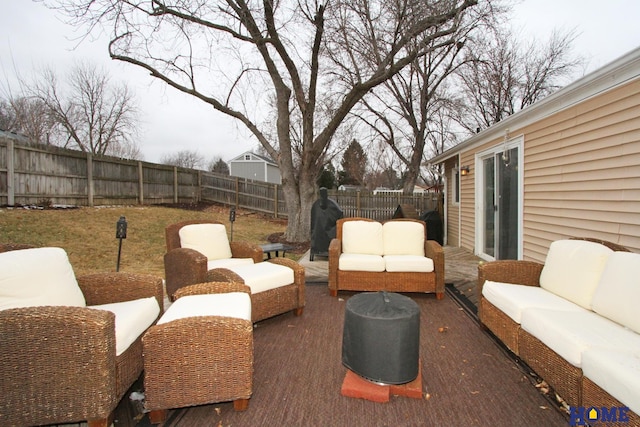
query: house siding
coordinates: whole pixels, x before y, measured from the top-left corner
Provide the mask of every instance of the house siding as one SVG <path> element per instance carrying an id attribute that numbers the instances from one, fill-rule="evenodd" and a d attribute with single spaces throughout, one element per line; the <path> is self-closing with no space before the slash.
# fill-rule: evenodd
<path id="1" fill-rule="evenodd" d="M 524 127 L 509 129 L 510 135 L 524 136 L 523 165 L 523 259 L 544 262 L 549 245 L 555 240 L 576 236 L 600 238 L 623 245 L 635 252 L 640 252 L 640 80 L 634 80 L 565 109 Z M 461 232 L 460 246 L 475 250 L 475 158 L 477 153 L 502 143 L 502 139 L 497 138 L 459 153 L 461 165 L 471 166 L 470 174 L 461 178 L 460 228 Z M 448 230 L 457 227 L 455 215 L 456 207 L 449 203 Z M 445 169 L 454 167 L 447 161 Z"/>
<path id="2" fill-rule="evenodd" d="M 457 165 L 457 157 L 448 160 L 445 164 L 446 175 L 448 178 L 446 182 L 447 186 L 446 190 L 447 198 L 446 202 L 447 206 L 447 216 L 449 220 L 446 223 L 447 244 L 453 246 L 458 246 L 460 237 L 459 226 L 460 205 L 455 202 L 455 187 L 454 185 L 455 173 L 452 172 Z"/>

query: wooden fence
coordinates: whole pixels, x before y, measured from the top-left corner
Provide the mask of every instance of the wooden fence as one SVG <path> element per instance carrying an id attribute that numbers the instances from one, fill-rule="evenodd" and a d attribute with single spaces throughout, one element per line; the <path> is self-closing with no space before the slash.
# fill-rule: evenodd
<path id="1" fill-rule="evenodd" d="M 97 156 L 87 153 L 55 147 L 22 145 L 9 138 L 1 137 L 0 142 L 0 206 L 57 206 L 92 206 L 213 202 L 261 212 L 278 217 L 287 217 L 282 186 L 209 172 L 105 156 Z M 332 190 L 328 195 L 342 208 L 345 217 L 359 216 L 380 220 L 391 218 L 399 205 L 413 206 L 417 214 L 433 210 L 442 212 L 440 195 L 432 193 L 413 195 L 394 194 L 374 195 L 368 192 L 351 192 Z"/>

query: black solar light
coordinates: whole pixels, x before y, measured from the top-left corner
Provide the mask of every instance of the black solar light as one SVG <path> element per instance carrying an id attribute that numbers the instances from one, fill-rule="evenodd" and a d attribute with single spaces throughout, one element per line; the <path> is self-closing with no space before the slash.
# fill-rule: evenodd
<path id="1" fill-rule="evenodd" d="M 121 216 L 117 222 L 116 227 L 116 238 L 119 239 L 119 244 L 117 262 L 117 266 L 116 271 L 119 271 L 122 243 L 122 239 L 126 239 L 127 229 L 127 222 L 125 217 Z"/>
<path id="2" fill-rule="evenodd" d="M 233 241 L 233 223 L 235 222 L 236 216 L 236 211 L 235 207 L 231 207 L 229 215 L 230 227 L 230 241 Z"/>

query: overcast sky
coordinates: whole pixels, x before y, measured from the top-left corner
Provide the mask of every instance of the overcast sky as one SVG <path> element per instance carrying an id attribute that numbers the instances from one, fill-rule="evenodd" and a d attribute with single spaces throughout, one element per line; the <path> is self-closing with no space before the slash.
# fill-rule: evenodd
<path id="1" fill-rule="evenodd" d="M 208 161 L 218 156 L 228 160 L 258 145 L 243 126 L 199 101 L 156 82 L 143 71 L 134 66 L 109 59 L 105 41 L 85 41 L 78 46 L 73 39 L 78 35 L 73 28 L 61 22 L 54 12 L 37 3 L 27 0 L 0 0 L 3 4 L 0 20 L 0 89 L 6 89 L 7 81 L 13 81 L 16 70 L 25 77 L 32 76 L 32 70 L 46 66 L 62 72 L 77 60 L 86 59 L 106 69 L 113 81 L 124 80 L 135 92 L 138 106 L 141 112 L 140 145 L 145 161 L 158 162 L 162 156 L 182 150 L 195 150 Z M 589 61 L 585 72 L 591 72 L 640 46 L 640 0 L 524 0 L 515 7 L 512 26 L 526 37 L 545 41 L 554 28 L 565 30 L 575 29 L 578 35 L 574 44 L 575 52 L 586 57 Z"/>

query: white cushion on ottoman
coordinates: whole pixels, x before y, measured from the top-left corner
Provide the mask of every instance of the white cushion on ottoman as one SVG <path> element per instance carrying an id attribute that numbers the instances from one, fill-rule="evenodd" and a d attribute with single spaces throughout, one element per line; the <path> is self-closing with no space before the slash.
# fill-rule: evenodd
<path id="1" fill-rule="evenodd" d="M 86 306 L 85 298 L 77 283 L 73 269 L 64 250 L 60 248 L 46 247 L 11 251 L 0 253 L 0 310 L 12 308 L 39 306 L 69 306 L 82 307 Z"/>
<path id="2" fill-rule="evenodd" d="M 122 354 L 148 327 L 152 325 L 160 313 L 160 309 L 157 301 L 155 297 L 148 297 L 129 301 L 91 306 L 89 308 L 109 311 L 115 314 L 116 355 Z"/>
<path id="3" fill-rule="evenodd" d="M 294 273 L 291 268 L 270 262 L 261 262 L 256 264 L 235 266 L 228 269 L 238 274 L 243 279 L 245 284 L 251 288 L 251 293 L 254 294 L 294 283 Z"/>
<path id="4" fill-rule="evenodd" d="M 584 375 L 612 396 L 628 407 L 637 414 L 640 414 L 640 350 L 633 352 L 628 352 L 602 348 L 587 349 L 582 356 L 582 369 Z"/>
<path id="5" fill-rule="evenodd" d="M 486 280 L 482 289 L 482 294 L 486 299 L 489 302 L 508 316 L 517 323 L 521 323 L 521 318 L 523 310 L 530 308 L 541 308 L 564 311 L 584 311 L 585 309 L 563 298 L 536 286 L 529 286 L 490 281 Z"/>
<path id="6" fill-rule="evenodd" d="M 170 306 L 157 323 L 158 325 L 175 320 L 189 317 L 210 316 L 216 316 L 237 318 L 251 321 L 251 302 L 249 294 L 245 292 L 230 292 L 228 293 L 213 294 L 191 295 L 182 297 L 178 299 Z"/>

